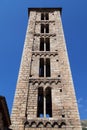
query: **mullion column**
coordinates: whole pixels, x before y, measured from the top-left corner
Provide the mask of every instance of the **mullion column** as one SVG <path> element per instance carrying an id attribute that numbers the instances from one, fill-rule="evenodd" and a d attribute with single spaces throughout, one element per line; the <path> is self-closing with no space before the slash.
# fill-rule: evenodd
<path id="1" fill-rule="evenodd" d="M 44 77 L 46 77 L 46 59 L 44 57 Z"/>
<path id="2" fill-rule="evenodd" d="M 44 37 L 44 50 L 46 53 L 46 42 Z"/>
<path id="3" fill-rule="evenodd" d="M 45 90 L 44 93 L 44 118 L 46 118 L 46 101 Z"/>

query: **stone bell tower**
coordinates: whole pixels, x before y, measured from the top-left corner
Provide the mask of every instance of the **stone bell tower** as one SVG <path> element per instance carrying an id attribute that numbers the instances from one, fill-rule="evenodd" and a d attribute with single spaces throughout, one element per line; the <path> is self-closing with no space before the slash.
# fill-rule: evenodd
<path id="1" fill-rule="evenodd" d="M 20 68 L 17 84 L 12 113 L 12 124 L 11 128 L 14 130 L 68 130 L 81 130 L 81 126 L 79 116 L 76 99 L 74 89 L 70 67 L 67 52 L 64 36 L 61 18 L 61 13 L 62 9 L 60 8 L 32 8 L 28 9 L 29 16 L 29 20 L 26 35 L 25 41 L 22 58 Z"/>

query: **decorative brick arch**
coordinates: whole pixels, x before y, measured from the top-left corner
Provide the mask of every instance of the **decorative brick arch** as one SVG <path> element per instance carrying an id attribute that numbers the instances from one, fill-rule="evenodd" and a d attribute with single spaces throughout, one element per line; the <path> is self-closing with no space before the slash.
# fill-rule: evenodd
<path id="1" fill-rule="evenodd" d="M 44 127 L 44 126 L 43 122 L 39 122 L 37 125 L 37 127 L 41 128 Z"/>

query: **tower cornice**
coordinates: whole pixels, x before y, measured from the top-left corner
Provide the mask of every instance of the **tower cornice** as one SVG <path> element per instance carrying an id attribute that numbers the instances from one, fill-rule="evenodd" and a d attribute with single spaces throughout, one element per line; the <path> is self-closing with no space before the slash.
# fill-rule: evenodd
<path id="1" fill-rule="evenodd" d="M 61 14 L 62 12 L 62 8 L 60 7 L 46 7 L 48 8 L 42 7 L 43 8 L 39 7 L 34 8 L 36 7 L 31 7 L 33 8 L 28 8 L 28 17 L 31 10 L 32 11 L 38 11 L 43 12 L 45 10 L 46 11 L 50 11 L 48 12 L 53 11 L 60 11 Z"/>

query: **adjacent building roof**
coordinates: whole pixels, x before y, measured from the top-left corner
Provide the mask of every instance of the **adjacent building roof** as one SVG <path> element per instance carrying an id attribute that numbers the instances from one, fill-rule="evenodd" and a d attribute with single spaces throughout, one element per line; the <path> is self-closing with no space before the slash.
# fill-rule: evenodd
<path id="1" fill-rule="evenodd" d="M 2 113 L 3 117 L 3 121 L 5 126 L 8 127 L 11 125 L 10 117 L 7 105 L 5 97 L 1 96 L 0 97 L 0 112 Z"/>

